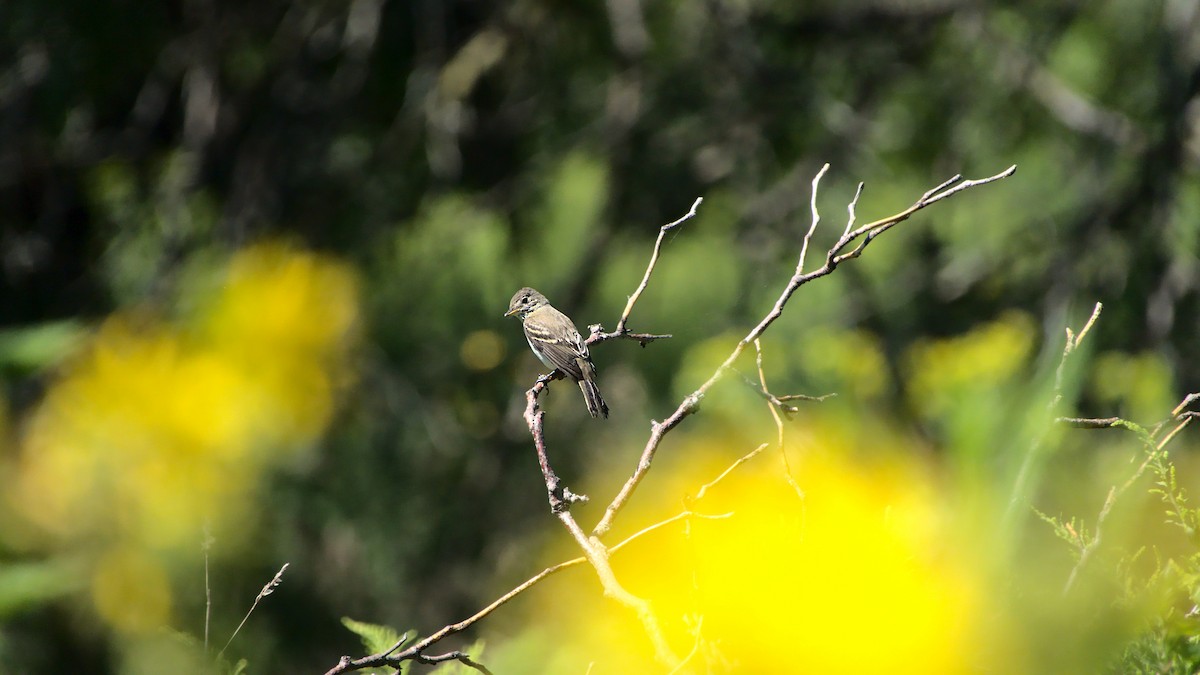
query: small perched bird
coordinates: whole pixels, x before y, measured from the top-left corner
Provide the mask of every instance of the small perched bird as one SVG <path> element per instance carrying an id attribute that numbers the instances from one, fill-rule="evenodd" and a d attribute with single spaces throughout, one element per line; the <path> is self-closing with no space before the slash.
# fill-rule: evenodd
<path id="1" fill-rule="evenodd" d="M 506 316 L 516 315 L 521 319 L 525 335 L 533 352 L 544 365 L 557 370 L 578 384 L 583 394 L 588 411 L 593 418 L 608 416 L 608 409 L 595 382 L 595 369 L 586 344 L 570 318 L 549 304 L 545 296 L 532 288 L 524 287 L 512 297 Z"/>

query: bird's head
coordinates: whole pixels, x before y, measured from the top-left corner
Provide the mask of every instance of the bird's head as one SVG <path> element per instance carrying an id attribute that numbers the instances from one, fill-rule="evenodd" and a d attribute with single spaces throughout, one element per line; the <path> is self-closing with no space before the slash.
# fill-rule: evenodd
<path id="1" fill-rule="evenodd" d="M 505 316 L 517 315 L 523 319 L 530 313 L 538 308 L 549 304 L 545 296 L 532 288 L 526 287 L 517 291 L 510 301 L 509 308 Z"/>

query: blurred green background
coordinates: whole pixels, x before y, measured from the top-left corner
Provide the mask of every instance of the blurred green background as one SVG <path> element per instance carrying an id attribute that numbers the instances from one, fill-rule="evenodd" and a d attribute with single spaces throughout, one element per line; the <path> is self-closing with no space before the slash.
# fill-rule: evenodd
<path id="1" fill-rule="evenodd" d="M 176 652 L 144 634 L 156 625 L 202 640 L 205 610 L 203 544 L 208 536 L 213 642 L 219 650 L 261 587 L 287 561 L 284 585 L 263 602 L 224 657 L 248 659 L 251 672 L 322 672 L 362 647 L 341 616 L 425 632 L 467 616 L 550 561 L 543 549 L 562 544 L 519 412 L 538 368 L 515 322 L 501 317 L 515 288 L 534 285 L 578 323 L 612 326 L 641 276 L 657 230 L 704 196 L 698 217 L 672 235 L 630 327 L 676 336 L 645 348 L 613 341 L 593 350 L 613 418 L 593 423 L 572 388 L 555 384 L 545 401 L 552 458 L 566 484 L 597 499 L 575 511 L 588 528 L 635 461 L 651 419 L 661 419 L 768 309 L 792 271 L 808 221 L 811 178 L 826 161 L 817 244 L 833 242 L 861 180 L 860 223 L 891 214 L 955 173 L 978 179 L 1017 163 L 1017 175 L 928 209 L 876 241 L 860 259 L 801 291 L 765 341 L 771 384 L 780 393 L 839 394 L 828 415 L 853 426 L 869 416 L 946 463 L 964 501 L 1002 501 L 1038 427 L 1067 324 L 1078 328 L 1099 299 L 1106 308 L 1068 380 L 1063 411 L 1155 422 L 1200 383 L 1200 104 L 1200 3 L 1176 0 L 964 2 L 956 0 L 484 2 L 358 0 L 8 1 L 0 5 L 0 420 L 0 673 L 153 672 Z M 1039 461 L 1027 496 L 1043 510 L 1095 518 L 1105 492 L 1138 444 L 1112 431 L 1110 447 L 1051 434 L 1058 462 Z M 726 464 L 775 433 L 770 419 L 733 376 L 694 429 L 727 433 Z M 488 636 L 495 653 L 545 650 L 518 613 L 451 644 Z M 1040 530 L 1061 583 L 1070 554 L 1023 505 L 1013 547 Z M 1078 490 L 1037 496 L 1084 475 Z M 686 461 L 663 458 L 666 475 Z"/>

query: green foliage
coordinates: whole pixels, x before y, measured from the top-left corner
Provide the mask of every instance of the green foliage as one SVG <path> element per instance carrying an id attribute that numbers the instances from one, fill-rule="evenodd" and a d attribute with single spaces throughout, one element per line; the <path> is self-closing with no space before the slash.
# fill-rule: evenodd
<path id="1" fill-rule="evenodd" d="M 203 643 L 193 635 L 180 631 L 165 629 L 144 634 L 122 646 L 120 672 L 129 675 L 148 675 L 160 671 L 166 664 L 178 672 L 202 673 L 215 671 L 221 675 L 235 675 L 246 671 L 247 666 L 240 662 L 233 664 L 220 660 L 214 663 L 205 651 Z"/>
<path id="2" fill-rule="evenodd" d="M 344 617 L 341 624 L 361 638 L 365 652 L 369 654 L 381 653 L 388 650 L 399 651 L 412 643 L 419 634 L 414 630 L 406 631 L 402 636 L 389 626 L 363 622 Z M 437 675 L 467 675 L 478 671 L 464 665 L 456 660 L 452 660 L 436 668 L 431 672 Z M 460 650 L 477 662 L 482 658 L 485 642 L 481 639 Z M 396 668 L 384 667 L 383 668 L 367 669 L 359 672 L 378 674 L 398 672 Z M 401 674 L 409 672 L 412 661 L 405 661 L 398 670 Z"/>
<path id="3" fill-rule="evenodd" d="M 1165 411 L 1169 411 L 1174 405 L 1172 371 L 1170 366 L 1160 354 L 1148 353 L 1134 355 L 1116 352 L 1106 352 L 1098 356 L 1090 373 L 1089 393 L 1106 409 L 1118 411 L 1123 417 L 1147 421 L 1162 419 Z"/>
<path id="4" fill-rule="evenodd" d="M 96 166 L 88 177 L 89 198 L 104 234 L 103 269 L 108 276 L 107 281 L 115 296 L 122 302 L 136 302 L 151 293 L 180 251 L 189 248 L 209 235 L 218 218 L 218 208 L 206 191 L 195 189 L 198 157 L 184 150 L 177 150 L 158 158 L 150 172 L 152 185 L 142 186 L 137 170 L 129 163 L 114 159 Z"/>
<path id="5" fill-rule="evenodd" d="M 1058 517 L 1045 514 L 1035 508 L 1034 511 L 1041 520 L 1051 526 L 1056 536 L 1071 547 L 1074 558 L 1077 562 L 1083 550 L 1094 541 L 1094 536 L 1087 528 L 1083 520 L 1076 517 L 1071 517 L 1065 521 Z"/>
<path id="6" fill-rule="evenodd" d="M 553 290 L 561 288 L 573 280 L 574 273 L 592 251 L 608 196 L 608 167 L 595 157 L 579 152 L 573 152 L 548 169 L 546 177 L 538 187 L 539 195 L 530 211 L 530 223 L 522 229 L 524 237 L 516 243 L 522 263 L 519 277 L 532 280 L 531 284 Z"/>
<path id="7" fill-rule="evenodd" d="M 36 561 L 38 562 L 0 564 L 0 618 L 14 615 L 21 611 L 77 592 L 83 584 L 79 574 L 79 566 L 71 562 L 63 561 Z"/>
<path id="8" fill-rule="evenodd" d="M 1171 461 L 1166 446 L 1173 438 L 1175 421 L 1163 422 L 1152 431 L 1126 419 L 1116 419 L 1111 426 L 1129 430 L 1139 439 L 1145 455 L 1131 477 L 1122 485 L 1111 488 L 1096 524 L 1089 528 L 1077 516 L 1065 520 L 1036 512 L 1071 549 L 1076 562 L 1071 579 L 1102 544 L 1102 531 L 1114 529 L 1105 519 L 1126 490 L 1136 484 L 1160 499 L 1164 507 L 1163 522 L 1182 531 L 1183 536 L 1172 541 L 1150 539 L 1131 552 L 1127 552 L 1129 545 L 1138 543 L 1140 538 L 1124 533 L 1124 543 L 1106 546 L 1106 554 L 1118 558 L 1111 568 L 1112 582 L 1124 589 L 1121 597 L 1114 597 L 1112 602 L 1145 603 L 1148 599 L 1162 608 L 1146 617 L 1135 639 L 1129 641 L 1112 665 L 1112 673 L 1192 672 L 1200 661 L 1200 643 L 1197 639 L 1197 604 L 1200 599 L 1200 544 L 1195 535 L 1200 518 L 1200 510 L 1188 507 L 1187 491 L 1179 484 L 1176 465 Z M 1155 546 L 1155 560 L 1149 568 L 1138 564 L 1147 544 Z M 1148 467 L 1152 481 L 1148 487 L 1137 481 Z M 1170 549 L 1172 553 L 1162 554 L 1159 547 Z M 1126 386 L 1138 386 L 1136 380 Z"/>
<path id="9" fill-rule="evenodd" d="M 415 638 L 417 634 L 415 630 L 407 631 L 402 635 L 389 626 L 368 623 L 354 620 L 344 616 L 341 621 L 346 628 L 360 637 L 366 653 L 371 654 L 380 653 L 392 648 L 399 643 L 401 649 Z M 397 668 L 383 667 L 364 671 L 372 674 L 392 673 L 397 672 Z M 402 667 L 401 672 L 406 670 Z"/>
<path id="10" fill-rule="evenodd" d="M 414 222 L 396 231 L 394 241 L 379 264 L 380 284 L 387 294 L 379 299 L 390 310 L 405 315 L 424 315 L 423 327 L 429 337 L 440 338 L 453 334 L 464 312 L 492 302 L 499 306 L 507 301 L 510 274 L 501 264 L 508 242 L 507 229 L 501 215 L 477 205 L 461 194 L 430 199 Z M 431 298 L 450 304 L 429 312 Z"/>
<path id="11" fill-rule="evenodd" d="M 60 362 L 74 350 L 81 343 L 85 333 L 78 321 L 68 320 L 0 331 L 0 369 L 22 373 L 48 368 Z"/>

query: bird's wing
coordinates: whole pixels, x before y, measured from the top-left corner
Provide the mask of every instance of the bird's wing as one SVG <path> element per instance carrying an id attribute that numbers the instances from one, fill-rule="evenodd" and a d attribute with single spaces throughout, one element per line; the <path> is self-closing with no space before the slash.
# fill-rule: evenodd
<path id="1" fill-rule="evenodd" d="M 561 321 L 555 323 L 561 330 L 555 331 L 543 328 L 542 322 L 524 322 L 524 331 L 532 347 L 536 345 L 546 360 L 555 367 L 574 380 L 589 379 L 594 378 L 594 370 L 591 364 L 587 347 L 579 333 L 565 316 L 560 313 Z M 567 331 L 560 323 L 571 327 Z"/>

